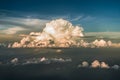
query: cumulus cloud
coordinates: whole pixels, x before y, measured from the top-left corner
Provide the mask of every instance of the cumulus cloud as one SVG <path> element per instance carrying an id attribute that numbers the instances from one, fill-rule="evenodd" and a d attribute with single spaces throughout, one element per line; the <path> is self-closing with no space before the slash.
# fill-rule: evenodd
<path id="1" fill-rule="evenodd" d="M 97 60 L 94 60 L 93 63 L 92 61 L 90 66 L 89 63 L 87 61 L 83 61 L 81 65 L 80 63 L 78 66 L 79 69 L 80 67 L 87 68 L 98 68 L 111 69 L 119 69 L 120 67 L 119 65 L 116 65 L 110 66 L 105 62 L 101 62 Z"/>
<path id="2" fill-rule="evenodd" d="M 11 60 L 11 63 L 16 64 L 18 62 L 18 58 L 15 58 Z"/>
<path id="3" fill-rule="evenodd" d="M 110 68 L 109 65 L 104 62 L 101 62 L 101 68 Z"/>
<path id="4" fill-rule="evenodd" d="M 21 63 L 23 64 L 21 65 L 32 64 L 37 64 L 41 63 L 45 64 L 56 63 L 61 63 L 72 62 L 72 59 L 70 58 L 52 58 L 40 57 L 42 58 L 37 58 L 27 59 Z"/>
<path id="5" fill-rule="evenodd" d="M 110 68 L 109 65 L 104 62 L 100 62 L 97 60 L 96 60 L 92 62 L 91 65 L 92 68 Z"/>
<path id="6" fill-rule="evenodd" d="M 91 65 L 92 68 L 96 68 L 100 67 L 100 62 L 97 60 L 96 60 L 92 62 Z"/>
<path id="7" fill-rule="evenodd" d="M 110 41 L 106 42 L 108 41 L 102 40 L 104 39 L 98 40 L 96 38 L 96 40 L 92 42 L 93 47 L 107 47 L 111 46 L 112 42 Z"/>
<path id="8" fill-rule="evenodd" d="M 66 37 L 67 39 L 67 36 L 69 40 L 69 37 L 74 36 L 81 36 L 79 37 L 83 36 L 83 32 L 82 34 L 83 28 L 78 26 L 74 26 L 68 21 L 61 19 L 56 19 L 58 20 L 54 20 L 49 23 L 46 24 L 46 27 L 42 30 L 45 32 L 51 35 L 55 38 L 62 38 Z"/>
<path id="9" fill-rule="evenodd" d="M 79 64 L 78 67 L 88 67 L 89 65 L 90 64 L 86 61 L 83 61 L 82 64 Z"/>
<path id="10" fill-rule="evenodd" d="M 47 25 L 45 26 L 42 31 L 38 32 L 30 32 L 30 34 L 28 35 L 24 35 L 22 40 L 21 38 L 21 41 L 16 42 L 12 45 L 10 46 L 14 48 L 27 47 L 84 47 L 95 48 L 112 47 L 116 47 L 116 48 L 120 47 L 120 43 L 114 43 L 111 41 L 110 40 L 106 41 L 103 39 L 98 40 L 98 39 L 95 40 L 91 42 L 84 41 L 81 37 L 84 37 L 83 31 L 84 31 L 82 27 L 78 26 L 73 26 L 69 21 L 62 19 L 55 19 L 57 20 L 53 20 L 45 24 Z M 20 31 L 24 29 L 22 28 L 16 28 L 18 27 L 10 29 L 3 31 L 6 32 L 10 33 L 12 34 L 18 32 L 16 31 Z M 32 22 L 34 23 L 29 23 L 28 21 L 28 24 L 33 25 L 31 24 L 36 24 L 37 22 L 37 26 L 39 22 L 40 21 L 36 20 L 34 21 Z"/>
<path id="11" fill-rule="evenodd" d="M 84 36 L 82 32 L 83 30 L 83 28 L 78 26 L 74 26 L 68 21 L 61 19 L 55 19 L 57 20 L 53 20 L 48 23 L 46 23 L 46 27 L 44 28 L 42 32 L 32 32 L 27 36 L 23 38 L 20 42 L 19 44 L 19 42 L 15 42 L 12 46 L 13 47 L 70 47 L 71 45 L 75 45 L 76 42 L 79 38 Z"/>
<path id="12" fill-rule="evenodd" d="M 44 64 L 57 63 L 61 63 L 72 62 L 72 59 L 70 58 L 51 58 L 42 57 L 38 58 L 33 58 L 21 60 L 20 61 L 20 58 L 18 62 L 18 58 L 14 58 L 10 61 L 10 65 L 11 63 L 17 65 L 22 65 L 33 64 L 37 64 L 41 63 Z"/>

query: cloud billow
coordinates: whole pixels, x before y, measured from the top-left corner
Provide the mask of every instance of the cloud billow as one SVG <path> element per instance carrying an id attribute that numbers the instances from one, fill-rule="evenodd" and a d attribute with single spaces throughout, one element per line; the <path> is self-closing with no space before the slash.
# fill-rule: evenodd
<path id="1" fill-rule="evenodd" d="M 23 38 L 20 42 L 21 43 L 16 42 L 11 46 L 14 47 L 69 47 L 76 44 L 76 42 L 79 38 L 84 36 L 82 32 L 83 30 L 83 28 L 78 26 L 74 26 L 68 21 L 61 19 L 58 19 L 54 20 L 50 21 L 52 22 L 46 23 L 46 27 L 44 28 L 42 32 L 32 32 L 27 36 Z"/>
<path id="2" fill-rule="evenodd" d="M 103 48 L 108 47 L 106 48 L 113 47 L 118 48 L 120 47 L 120 43 L 114 43 L 111 41 L 110 40 L 106 41 L 103 39 L 97 40 L 97 39 L 91 42 L 87 42 L 81 38 L 86 36 L 83 34 L 84 29 L 80 26 L 73 26 L 69 21 L 62 19 L 55 19 L 57 20 L 53 20 L 47 23 L 46 24 L 46 25 L 41 32 L 30 32 L 30 34 L 29 35 L 25 35 L 20 41 L 16 42 L 15 42 L 11 45 L 9 45 L 9 47 L 16 48 L 23 48 L 27 47 L 31 48 L 36 47 L 64 47 L 62 48 L 71 47 L 76 47 L 93 48 Z M 32 22 L 34 23 L 32 23 L 28 25 L 36 24 L 36 23 Z M 37 20 L 37 26 L 39 24 Z"/>
<path id="3" fill-rule="evenodd" d="M 81 65 L 80 63 L 78 66 L 78 68 L 95 68 L 108 69 L 119 69 L 120 67 L 119 65 L 116 65 L 110 66 L 105 62 L 102 61 L 101 63 L 99 60 L 94 60 L 91 64 L 90 66 L 89 63 L 87 61 L 83 61 Z"/>

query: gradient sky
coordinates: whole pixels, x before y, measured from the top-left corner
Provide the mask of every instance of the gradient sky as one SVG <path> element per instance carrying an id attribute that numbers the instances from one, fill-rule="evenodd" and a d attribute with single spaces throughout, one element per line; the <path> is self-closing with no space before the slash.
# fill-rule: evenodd
<path id="1" fill-rule="evenodd" d="M 118 0 L 0 0 L 0 30 L 4 32 L 7 31 L 9 32 L 9 30 L 16 30 L 20 31 L 25 32 L 24 30 L 28 30 L 28 32 L 31 31 L 30 28 L 35 31 L 38 31 L 44 24 L 45 23 L 53 19 L 62 18 L 68 20 L 74 24 L 75 25 L 80 25 L 84 28 L 85 32 L 108 32 L 106 31 L 115 32 L 119 32 L 120 30 L 120 1 Z M 28 21 L 32 21 L 32 25 L 29 24 Z M 35 22 L 40 22 L 39 24 Z M 32 28 L 35 27 L 35 29 Z M 14 28 L 15 26 L 15 29 Z"/>

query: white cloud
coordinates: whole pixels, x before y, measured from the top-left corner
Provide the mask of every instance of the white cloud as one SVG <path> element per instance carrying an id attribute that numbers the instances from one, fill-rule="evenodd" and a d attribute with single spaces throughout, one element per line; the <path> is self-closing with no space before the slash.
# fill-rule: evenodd
<path id="1" fill-rule="evenodd" d="M 109 65 L 104 62 L 101 62 L 97 60 L 95 60 L 91 63 L 91 67 L 94 68 L 106 68 L 106 69 L 110 68 Z"/>
<path id="2" fill-rule="evenodd" d="M 2 29 L 4 33 L 5 31 L 3 30 L 7 29 L 5 30 L 9 29 L 7 30 L 12 29 L 15 27 L 15 29 L 17 25 L 19 28 L 19 30 L 23 30 L 26 29 L 26 31 L 38 31 L 39 29 L 39 31 L 46 25 L 44 24 L 50 20 L 39 19 L 35 18 L 37 19 L 33 18 L 19 18 L 9 17 L 5 17 L 0 19 L 0 24 L 1 24 L 0 28 L 4 28 Z M 12 33 L 13 34 L 16 32 L 14 31 L 15 32 L 10 32 L 10 35 Z"/>
<path id="3" fill-rule="evenodd" d="M 83 18 L 83 16 L 78 16 L 74 18 L 69 21 L 77 21 Z"/>
<path id="4" fill-rule="evenodd" d="M 67 15 L 55 16 L 51 16 L 50 19 L 55 20 L 56 19 L 60 19 L 61 18 L 66 20 L 70 20 L 70 15 L 68 13 Z"/>
<path id="5" fill-rule="evenodd" d="M 82 64 L 79 64 L 78 67 L 89 67 L 89 63 L 87 61 L 83 61 Z"/>
<path id="6" fill-rule="evenodd" d="M 110 66 L 105 62 L 101 62 L 97 60 L 94 60 L 91 64 L 90 66 L 89 63 L 87 61 L 83 61 L 81 65 L 80 63 L 78 66 L 78 68 L 84 67 L 82 68 L 98 68 L 111 69 L 119 69 L 120 67 L 119 65 L 116 65 Z"/>
<path id="7" fill-rule="evenodd" d="M 27 29 L 23 28 L 17 26 L 15 27 L 9 28 L 4 30 L 0 30 L 1 32 L 0 33 L 11 34 L 16 34 L 17 32 L 26 30 Z"/>
<path id="8" fill-rule="evenodd" d="M 61 53 L 64 52 L 60 49 L 57 49 L 56 51 L 57 53 Z"/>
<path id="9" fill-rule="evenodd" d="M 82 37 L 84 37 L 83 32 L 83 28 L 79 26 L 73 26 L 69 21 L 62 19 L 55 19 L 57 20 L 53 20 L 47 23 L 46 24 L 45 28 L 43 28 L 43 31 L 39 32 L 32 32 L 28 35 L 24 35 L 24 38 L 20 41 L 16 42 L 11 46 L 14 47 L 74 47 L 72 46 L 77 47 L 88 47 L 93 48 L 110 47 L 116 47 L 116 48 L 120 47 L 120 43 L 114 43 L 111 41 L 110 40 L 106 41 L 104 39 L 98 40 L 97 39 L 91 42 L 89 42 L 79 39 Z M 1 30 L 1 33 L 12 34 L 16 34 L 17 32 L 26 30 L 27 31 L 28 29 L 22 27 L 17 26 L 15 27 L 9 28 L 5 30 Z M 26 20 L 27 19 L 23 20 L 24 23 L 24 20 L 26 24 L 29 25 L 39 25 L 40 21 L 40 20 L 35 19 L 31 20 L 31 19 Z M 87 37 L 89 35 L 93 35 L 93 33 L 87 33 Z M 23 43 L 24 41 L 24 45 Z M 86 34 L 85 35 L 86 37 Z M 21 43 L 18 43 L 19 42 Z"/>
<path id="10" fill-rule="evenodd" d="M 108 46 L 106 41 L 102 39 L 101 40 L 97 40 L 97 39 L 91 43 L 97 47 L 107 47 Z"/>
<path id="11" fill-rule="evenodd" d="M 83 30 L 83 28 L 78 26 L 73 26 L 69 21 L 61 19 L 55 19 L 57 20 L 53 20 L 48 23 L 46 23 L 46 27 L 44 28 L 42 32 L 31 32 L 30 35 L 27 36 L 23 38 L 20 42 L 21 43 L 15 42 L 12 47 L 69 47 L 70 45 L 74 45 L 78 37 L 79 38 L 84 36 L 82 32 Z M 26 44 L 26 42 L 29 42 L 29 44 Z"/>
<path id="12" fill-rule="evenodd" d="M 83 21 L 90 21 L 96 18 L 91 16 L 87 16 L 82 19 L 80 20 Z"/>
<path id="13" fill-rule="evenodd" d="M 91 65 L 92 68 L 97 68 L 101 66 L 99 61 L 97 60 L 96 60 L 92 62 Z"/>
<path id="14" fill-rule="evenodd" d="M 101 62 L 101 68 L 110 68 L 109 65 L 104 62 Z"/>
<path id="15" fill-rule="evenodd" d="M 18 58 L 15 58 L 11 60 L 11 63 L 16 64 L 18 62 Z"/>
<path id="16" fill-rule="evenodd" d="M 21 65 L 34 64 L 39 64 L 40 63 L 44 64 L 57 63 L 61 63 L 72 62 L 72 59 L 70 58 L 50 58 L 42 57 L 40 58 L 36 58 L 22 59 L 22 60 L 17 58 L 13 58 L 10 62 L 11 65 L 11 63 L 16 65 L 18 65 L 16 64 Z M 7 62 L 7 64 L 8 64 L 8 63 Z"/>
<path id="17" fill-rule="evenodd" d="M 33 19 L 27 18 L 29 19 L 21 19 L 21 23 L 22 23 L 28 26 L 39 27 L 43 25 L 46 25 L 44 24 L 50 20 L 47 20 L 37 19 Z"/>

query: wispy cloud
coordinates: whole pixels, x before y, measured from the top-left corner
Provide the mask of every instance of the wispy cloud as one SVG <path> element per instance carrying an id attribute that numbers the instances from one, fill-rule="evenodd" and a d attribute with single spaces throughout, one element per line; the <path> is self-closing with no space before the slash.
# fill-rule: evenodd
<path id="1" fill-rule="evenodd" d="M 23 28 L 16 26 L 18 27 L 14 27 L 3 30 L 0 31 L 0 33 L 11 34 L 15 34 L 20 31 L 26 30 L 27 29 Z"/>
<path id="2" fill-rule="evenodd" d="M 73 21 L 77 21 L 83 18 L 83 16 L 78 16 L 72 19 L 70 20 Z"/>
<path id="3" fill-rule="evenodd" d="M 44 24 L 50 20 L 38 19 L 36 19 L 32 18 L 34 19 L 30 18 L 21 18 L 7 17 L 3 17 L 5 18 L 1 18 L 0 21 L 0 26 L 1 24 L 0 28 L 1 28 L 0 32 L 5 33 L 6 33 L 6 31 L 10 32 L 10 34 L 13 34 L 18 32 L 19 31 L 24 31 L 22 30 L 30 31 L 34 31 L 39 30 L 39 31 L 46 25 Z"/>
<path id="4" fill-rule="evenodd" d="M 82 17 L 81 21 L 90 21 L 96 18 L 91 16 L 87 16 L 83 18 Z"/>
<path id="5" fill-rule="evenodd" d="M 91 21 L 95 19 L 95 17 L 91 16 L 80 15 L 73 17 L 72 16 L 68 19 L 71 21 L 74 22 L 78 21 L 76 22 L 84 22 Z"/>
<path id="6" fill-rule="evenodd" d="M 116 39 L 120 39 L 120 35 L 119 37 L 120 33 L 120 32 L 85 32 L 85 36 L 95 36 L 97 38 L 107 38 Z"/>

